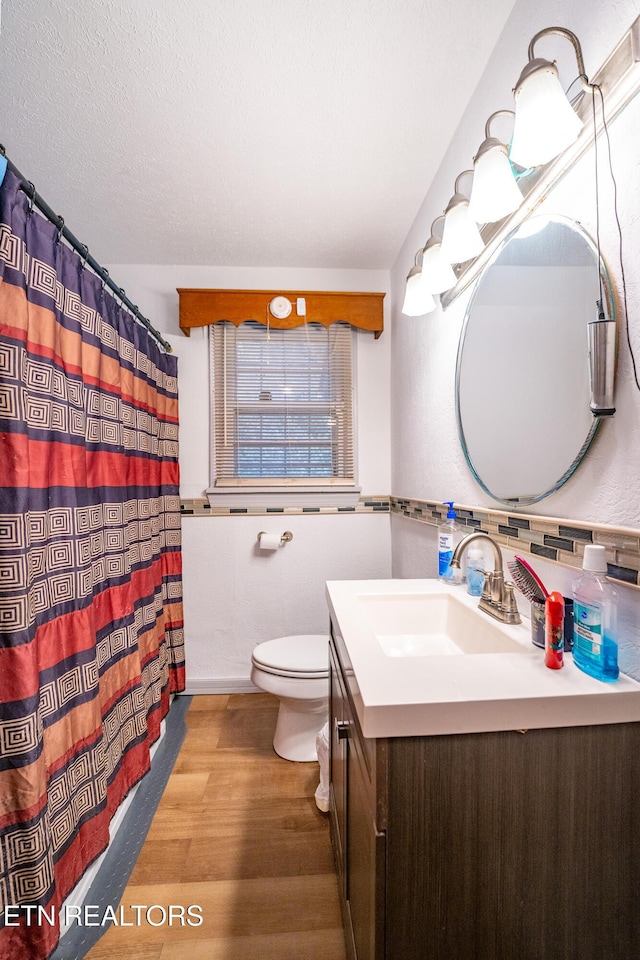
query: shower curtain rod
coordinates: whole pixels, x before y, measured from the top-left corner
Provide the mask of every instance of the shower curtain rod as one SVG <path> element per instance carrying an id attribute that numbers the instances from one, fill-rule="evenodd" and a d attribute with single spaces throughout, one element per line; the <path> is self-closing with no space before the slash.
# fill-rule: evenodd
<path id="1" fill-rule="evenodd" d="M 0 154 L 6 161 L 7 167 L 20 182 L 20 188 L 26 193 L 30 200 L 58 229 L 61 235 L 102 280 L 109 288 L 124 304 L 132 314 L 135 319 L 142 324 L 157 341 L 168 353 L 172 353 L 172 347 L 140 312 L 137 306 L 132 303 L 123 289 L 117 286 L 110 276 L 108 270 L 100 265 L 90 254 L 87 246 L 81 243 L 69 230 L 65 225 L 63 217 L 55 213 L 36 191 L 34 184 L 28 180 L 24 176 L 6 156 L 4 145 L 0 144 Z"/>

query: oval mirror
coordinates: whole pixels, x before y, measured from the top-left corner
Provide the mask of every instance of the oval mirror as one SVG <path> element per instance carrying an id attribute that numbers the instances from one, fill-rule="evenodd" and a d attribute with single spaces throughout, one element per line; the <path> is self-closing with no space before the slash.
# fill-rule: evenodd
<path id="1" fill-rule="evenodd" d="M 588 360 L 587 321 L 596 317 L 600 276 L 606 317 L 616 318 L 610 279 L 593 241 L 578 223 L 562 217 L 535 216 L 525 221 L 507 237 L 477 282 L 465 316 L 458 351 L 456 375 L 456 406 L 459 434 L 467 462 L 477 481 L 494 499 L 510 504 L 536 502 L 555 491 L 569 478 L 584 457 L 601 421 L 591 414 Z"/>

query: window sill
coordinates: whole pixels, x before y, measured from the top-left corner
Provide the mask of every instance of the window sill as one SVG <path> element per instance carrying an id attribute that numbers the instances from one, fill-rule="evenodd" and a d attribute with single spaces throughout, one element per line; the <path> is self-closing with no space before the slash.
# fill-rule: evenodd
<path id="1" fill-rule="evenodd" d="M 361 491 L 360 487 L 325 487 L 317 486 L 309 487 L 289 485 L 280 487 L 262 487 L 258 488 L 240 487 L 218 487 L 206 489 L 206 493 L 211 507 L 254 507 L 258 506 L 273 507 L 354 507 L 359 502 Z"/>

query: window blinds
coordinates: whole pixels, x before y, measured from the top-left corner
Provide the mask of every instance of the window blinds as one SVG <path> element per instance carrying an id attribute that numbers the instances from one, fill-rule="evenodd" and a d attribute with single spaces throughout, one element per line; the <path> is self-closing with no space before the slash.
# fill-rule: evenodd
<path id="1" fill-rule="evenodd" d="M 328 328 L 314 322 L 294 329 L 276 330 L 253 321 L 248 321 L 237 327 L 228 322 L 217 323 L 211 327 L 212 415 L 216 485 L 267 485 L 279 482 L 294 483 L 351 484 L 355 483 L 353 429 L 352 330 L 347 323 L 335 323 Z"/>

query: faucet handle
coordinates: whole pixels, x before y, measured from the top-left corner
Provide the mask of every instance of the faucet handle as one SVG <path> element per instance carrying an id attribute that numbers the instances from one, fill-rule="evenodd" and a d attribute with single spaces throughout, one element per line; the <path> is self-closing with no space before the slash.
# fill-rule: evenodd
<path id="1" fill-rule="evenodd" d="M 521 619 L 519 614 L 515 597 L 514 586 L 512 582 L 508 581 L 504 583 L 504 593 L 503 610 L 507 617 L 509 623 L 520 623 Z"/>
<path id="2" fill-rule="evenodd" d="M 496 608 L 501 608 L 504 598 L 504 578 L 502 569 L 495 569 L 489 573 L 485 582 L 488 582 L 489 586 L 491 602 Z"/>
<path id="3" fill-rule="evenodd" d="M 478 568 L 478 572 L 482 573 L 484 575 L 484 579 L 481 598 L 488 601 L 491 601 L 491 577 L 492 571 L 488 571 L 483 569 Z"/>

